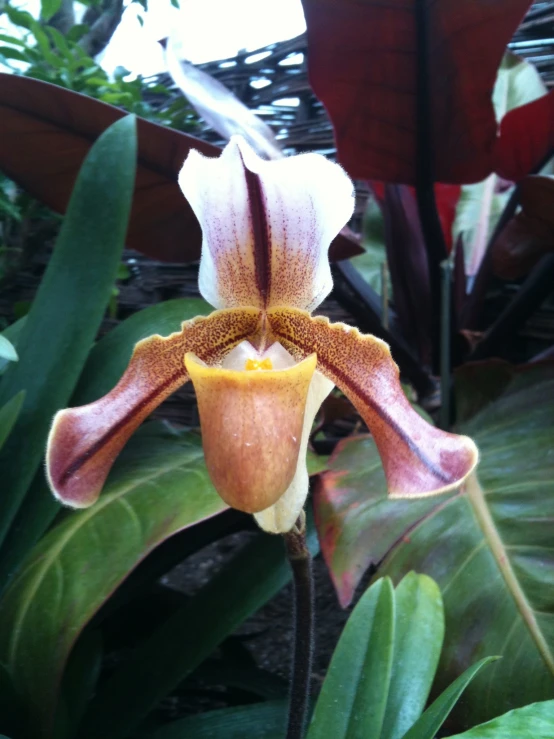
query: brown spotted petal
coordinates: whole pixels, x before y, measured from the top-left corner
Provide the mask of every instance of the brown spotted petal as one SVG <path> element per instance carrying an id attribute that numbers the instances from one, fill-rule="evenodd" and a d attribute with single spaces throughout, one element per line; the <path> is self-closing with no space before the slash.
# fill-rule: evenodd
<path id="1" fill-rule="evenodd" d="M 200 317 L 183 323 L 181 330 L 165 338 L 155 335 L 141 341 L 136 346 L 127 370 L 115 388 L 106 396 L 88 405 L 62 410 L 55 416 L 48 441 L 47 454 L 47 475 L 54 495 L 62 502 L 74 508 L 87 507 L 96 501 L 113 462 L 135 429 L 161 402 L 189 379 L 184 363 L 185 352 L 193 351 L 206 362 L 219 362 L 232 348 L 245 339 L 256 334 L 260 323 L 260 312 L 254 309 L 216 311 L 206 318 Z"/>
<path id="2" fill-rule="evenodd" d="M 366 422 L 373 435 L 381 456 L 391 497 L 420 497 L 448 491 L 460 485 L 474 468 L 478 460 L 478 450 L 471 439 L 442 431 L 428 424 L 411 406 L 401 388 L 398 369 L 391 357 L 388 346 L 377 338 L 360 334 L 357 330 L 342 324 L 330 324 L 326 318 L 313 318 L 303 311 L 287 309 L 275 309 L 268 314 L 269 324 L 282 346 L 299 358 L 316 352 L 319 370 L 337 385 L 354 404 Z"/>
<path id="3" fill-rule="evenodd" d="M 220 496 L 233 508 L 250 513 L 260 512 L 277 502 L 289 487 L 295 475 L 301 443 L 306 402 L 308 391 L 316 365 L 316 355 L 308 356 L 305 360 L 285 369 L 271 370 L 240 370 L 208 367 L 192 354 L 186 354 L 185 363 L 197 395 L 206 463 L 212 481 Z"/>
<path id="4" fill-rule="evenodd" d="M 261 160 L 241 137 L 234 136 L 218 158 L 208 158 L 193 150 L 189 153 L 179 177 L 179 184 L 201 224 L 203 239 L 199 278 L 199 289 L 204 298 L 217 308 L 252 306 L 263 308 L 282 305 L 313 310 L 331 290 L 332 284 L 328 255 L 329 244 L 351 217 L 354 205 L 352 182 L 341 168 L 320 155 L 310 153 L 272 161 Z"/>

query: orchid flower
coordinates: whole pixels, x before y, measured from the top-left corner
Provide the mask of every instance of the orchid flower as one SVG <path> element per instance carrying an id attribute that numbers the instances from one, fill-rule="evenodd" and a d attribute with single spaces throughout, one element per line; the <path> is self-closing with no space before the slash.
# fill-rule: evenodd
<path id="1" fill-rule="evenodd" d="M 308 492 L 306 454 L 310 430 L 319 407 L 335 384 L 352 401 L 370 429 L 381 456 L 391 498 L 408 498 L 445 492 L 460 485 L 477 463 L 478 453 L 471 439 L 442 431 L 427 423 L 411 406 L 401 388 L 398 369 L 385 343 L 352 327 L 310 315 L 333 288 L 327 252 L 331 241 L 353 214 L 353 185 L 341 167 L 316 154 L 304 154 L 276 161 L 262 161 L 241 138 L 234 136 L 218 158 L 207 158 L 191 150 L 179 176 L 179 183 L 201 224 L 203 239 L 199 276 L 199 291 L 216 309 L 210 315 L 183 322 L 181 330 L 167 337 L 155 335 L 138 342 L 123 378 L 108 395 L 86 406 L 62 410 L 55 417 L 48 442 L 47 465 L 49 482 L 56 498 L 74 508 L 88 507 L 97 500 L 113 462 L 134 430 L 165 398 L 191 379 L 197 396 L 207 470 L 218 493 L 233 508 L 253 514 L 263 530 L 280 534 L 291 530 L 303 508 Z"/>

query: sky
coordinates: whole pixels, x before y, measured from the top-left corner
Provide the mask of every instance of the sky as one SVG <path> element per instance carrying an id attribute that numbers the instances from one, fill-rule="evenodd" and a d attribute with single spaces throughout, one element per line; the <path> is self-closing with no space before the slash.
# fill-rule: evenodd
<path id="1" fill-rule="evenodd" d="M 305 21 L 300 0 L 181 0 L 181 10 L 171 7 L 171 0 L 149 0 L 149 11 L 145 15 L 136 2 L 128 6 L 109 46 L 99 59 L 106 70 L 111 73 L 119 64 L 136 74 L 149 75 L 165 70 L 165 66 L 158 39 L 174 34 L 184 56 L 195 63 L 231 57 L 243 49 L 250 50 L 299 35 L 305 30 Z M 142 28 L 137 17 L 141 12 L 145 22 Z"/>
<path id="2" fill-rule="evenodd" d="M 239 51 L 256 49 L 271 43 L 291 38 L 305 32 L 305 22 L 300 0 L 180 0 L 180 9 L 173 8 L 170 0 L 149 0 L 149 9 L 146 14 L 137 3 L 126 0 L 127 7 L 122 19 L 107 48 L 97 59 L 110 74 L 119 66 L 123 66 L 135 75 L 153 75 L 166 69 L 161 49 L 157 41 L 172 34 L 177 45 L 185 58 L 196 63 L 232 57 Z M 21 0 L 15 3 L 16 7 L 27 10 L 37 18 L 40 12 L 41 0 Z M 5 16 L 0 16 L 0 32 L 13 33 L 14 29 Z M 84 12 L 85 8 L 77 4 L 76 9 Z M 143 19 L 143 26 L 139 21 L 139 14 Z"/>

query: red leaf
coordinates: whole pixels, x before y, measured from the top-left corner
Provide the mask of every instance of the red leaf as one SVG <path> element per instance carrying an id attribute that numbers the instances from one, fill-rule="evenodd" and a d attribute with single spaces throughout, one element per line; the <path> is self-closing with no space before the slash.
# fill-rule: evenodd
<path id="1" fill-rule="evenodd" d="M 544 159 L 554 148 L 554 91 L 531 102 L 512 110 L 505 115 L 500 124 L 500 136 L 497 142 L 495 153 L 494 170 L 506 179 L 516 181 L 536 170 Z"/>
<path id="2" fill-rule="evenodd" d="M 96 138 L 111 124 L 125 115 L 122 110 L 88 97 L 45 82 L 10 74 L 0 74 L 0 169 L 28 192 L 57 212 L 64 213 L 80 166 Z M 156 259 L 179 262 L 193 261 L 200 257 L 201 235 L 199 224 L 177 183 L 177 175 L 190 149 L 194 148 L 209 156 L 217 156 L 221 149 L 189 135 L 137 118 L 139 148 L 136 186 L 127 240 L 128 246 Z M 341 234 L 333 242 L 330 253 L 331 258 L 344 259 L 362 252 L 354 236 Z"/>
<path id="3" fill-rule="evenodd" d="M 410 184 L 416 184 L 418 65 L 426 63 L 430 115 L 427 126 L 434 150 L 434 179 L 441 182 L 466 183 L 482 180 L 492 171 L 497 130 L 491 95 L 498 68 L 507 43 L 530 4 L 528 0 L 397 0 L 393 3 L 379 0 L 303 0 L 308 30 L 310 80 L 315 92 L 325 105 L 334 125 L 340 160 L 352 177 Z M 424 15 L 425 36 L 430 42 L 425 49 L 419 48 L 416 12 Z"/>

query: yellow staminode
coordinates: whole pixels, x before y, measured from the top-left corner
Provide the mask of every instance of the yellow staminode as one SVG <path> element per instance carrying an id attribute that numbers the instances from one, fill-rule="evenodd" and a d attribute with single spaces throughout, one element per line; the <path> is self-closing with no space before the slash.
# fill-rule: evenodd
<path id="1" fill-rule="evenodd" d="M 262 360 L 252 359 L 248 358 L 245 363 L 245 370 L 249 371 L 252 370 L 273 370 L 273 364 L 270 358 L 266 358 Z"/>

